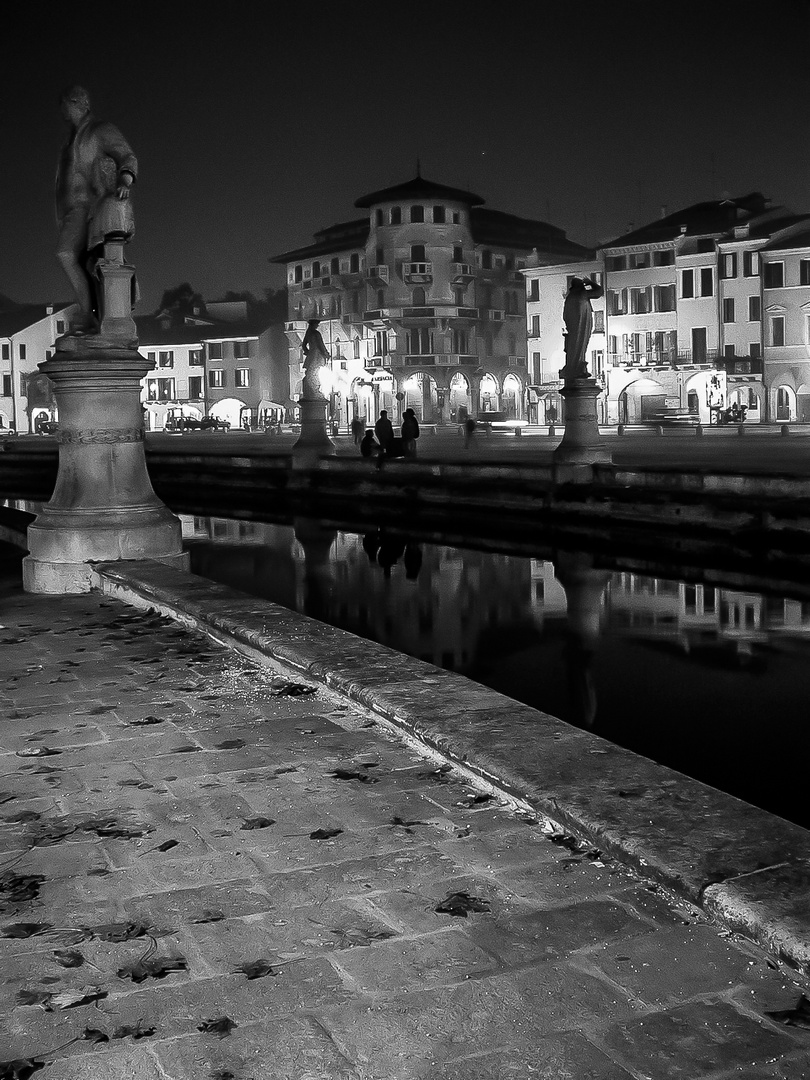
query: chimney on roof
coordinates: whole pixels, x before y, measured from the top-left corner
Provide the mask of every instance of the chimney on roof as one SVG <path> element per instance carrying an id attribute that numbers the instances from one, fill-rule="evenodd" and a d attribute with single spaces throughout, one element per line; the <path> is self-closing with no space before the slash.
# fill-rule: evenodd
<path id="1" fill-rule="evenodd" d="M 46 305 L 46 314 L 51 316 L 54 312 L 54 306 L 53 304 L 50 304 Z"/>
<path id="2" fill-rule="evenodd" d="M 662 219 L 667 216 L 667 204 L 660 204 L 660 218 Z"/>
<path id="3" fill-rule="evenodd" d="M 681 235 L 685 235 L 687 231 L 687 225 L 685 224 L 681 224 L 680 227 L 680 233 Z"/>

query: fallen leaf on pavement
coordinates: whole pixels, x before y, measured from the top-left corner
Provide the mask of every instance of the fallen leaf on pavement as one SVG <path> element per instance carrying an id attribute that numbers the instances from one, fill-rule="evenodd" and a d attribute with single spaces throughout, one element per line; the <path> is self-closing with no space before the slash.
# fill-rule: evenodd
<path id="1" fill-rule="evenodd" d="M 51 928 L 52 924 L 44 923 L 36 923 L 20 922 L 4 926 L 0 932 L 0 937 L 6 938 L 21 939 L 28 938 L 43 932 Z"/>
<path id="2" fill-rule="evenodd" d="M 200 915 L 194 918 L 189 921 L 196 924 L 200 924 L 216 922 L 223 920 L 225 916 L 223 912 L 218 910 L 205 909 Z"/>
<path id="3" fill-rule="evenodd" d="M 265 959 L 259 959 L 254 961 L 246 963 L 237 968 L 235 973 L 241 973 L 246 975 L 247 979 L 252 980 L 269 976 L 275 976 L 281 973 L 274 969 L 270 962 Z"/>
<path id="4" fill-rule="evenodd" d="M 122 1039 L 127 1037 L 131 1037 L 136 1040 L 154 1035 L 156 1030 L 154 1027 L 143 1027 L 139 1021 L 135 1026 L 127 1025 L 123 1025 L 113 1030 L 112 1039 Z"/>
<path id="5" fill-rule="evenodd" d="M 216 749 L 221 750 L 225 750 L 238 749 L 244 747 L 246 744 L 245 740 L 238 738 L 234 739 L 226 740 L 219 744 L 216 744 Z"/>
<path id="6" fill-rule="evenodd" d="M 59 755 L 63 751 L 45 747 L 31 747 L 16 752 L 16 756 L 23 757 L 42 757 Z"/>
<path id="7" fill-rule="evenodd" d="M 203 1021 L 197 1028 L 200 1032 L 215 1034 L 221 1039 L 230 1036 L 232 1030 L 238 1026 L 233 1020 L 226 1016 Z"/>
<path id="8" fill-rule="evenodd" d="M 484 899 L 471 896 L 464 891 L 451 894 L 433 909 L 438 913 L 447 914 L 454 917 L 468 917 L 468 912 L 490 912 L 490 903 Z"/>
<path id="9" fill-rule="evenodd" d="M 275 824 L 275 820 L 261 816 L 258 816 L 247 820 L 242 824 L 241 829 L 243 831 L 249 831 L 267 828 Z"/>
<path id="10" fill-rule="evenodd" d="M 317 688 L 298 683 L 288 683 L 273 691 L 278 696 L 302 696 L 315 693 Z"/>
<path id="11" fill-rule="evenodd" d="M 99 1029 L 86 1027 L 80 1035 L 78 1039 L 94 1044 L 109 1042 L 109 1037 L 106 1033 Z"/>
<path id="12" fill-rule="evenodd" d="M 15 1059 L 10 1061 L 0 1062 L 0 1080 L 26 1080 L 36 1072 L 44 1067 L 46 1063 L 36 1061 L 33 1059 Z"/>
<path id="13" fill-rule="evenodd" d="M 324 840 L 333 838 L 342 833 L 344 831 L 339 828 L 328 828 L 324 829 L 317 829 L 309 834 L 309 838 L 315 840 Z"/>
<path id="14" fill-rule="evenodd" d="M 79 951 L 73 950 L 54 950 L 53 955 L 56 962 L 61 966 L 65 968 L 76 968 L 82 966 L 85 962 L 85 958 Z"/>
<path id="15" fill-rule="evenodd" d="M 108 992 L 96 986 L 86 986 L 79 988 L 69 989 L 50 995 L 48 1000 L 43 1002 L 43 1006 L 47 1011 L 60 1010 L 81 1006 L 108 997 Z"/>
<path id="16" fill-rule="evenodd" d="M 140 923 L 124 922 L 100 925 L 91 929 L 91 933 L 96 939 L 111 942 L 122 942 L 143 936 L 148 933 L 148 927 Z"/>
<path id="17" fill-rule="evenodd" d="M 329 774 L 331 777 L 342 780 L 356 780 L 362 783 L 374 783 L 378 782 L 376 778 L 367 773 L 363 773 L 353 770 L 338 768 Z"/>
<path id="18" fill-rule="evenodd" d="M 151 715 L 138 719 L 129 722 L 129 726 L 148 726 L 160 724 L 164 722 L 164 719 Z"/>
<path id="19" fill-rule="evenodd" d="M 117 974 L 119 978 L 130 979 L 136 983 L 140 983 L 149 978 L 162 979 L 172 972 L 187 970 L 187 962 L 183 956 L 177 957 L 156 957 L 152 959 L 143 959 L 118 969 Z"/>

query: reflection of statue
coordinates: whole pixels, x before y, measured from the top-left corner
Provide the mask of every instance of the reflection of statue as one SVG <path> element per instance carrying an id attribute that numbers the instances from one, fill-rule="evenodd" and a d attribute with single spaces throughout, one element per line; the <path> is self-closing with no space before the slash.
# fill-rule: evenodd
<path id="1" fill-rule="evenodd" d="M 137 161 L 130 147 L 116 127 L 93 117 L 87 92 L 82 87 L 72 87 L 63 93 L 61 100 L 62 116 L 71 126 L 71 133 L 61 152 L 56 176 L 56 208 L 59 231 L 57 257 L 76 295 L 80 310 L 73 327 L 74 332 L 86 333 L 98 328 L 93 309 L 98 310 L 93 291 L 92 264 L 101 253 L 101 246 L 108 237 L 126 243 L 134 233 L 134 220 L 129 190 L 137 176 Z"/>
<path id="2" fill-rule="evenodd" d="M 590 377 L 587 365 L 586 352 L 593 326 L 593 316 L 590 299 L 599 299 L 603 294 L 603 288 L 591 279 L 574 277 L 572 280 L 564 302 L 563 319 L 566 330 L 564 348 L 566 356 L 566 364 L 559 374 L 567 384 L 579 379 L 586 379 Z"/>
<path id="3" fill-rule="evenodd" d="M 304 373 L 302 397 L 306 399 L 324 399 L 325 395 L 321 387 L 320 374 L 322 370 L 328 363 L 329 355 L 320 332 L 317 328 L 319 324 L 319 319 L 309 319 L 308 327 L 302 343 Z"/>

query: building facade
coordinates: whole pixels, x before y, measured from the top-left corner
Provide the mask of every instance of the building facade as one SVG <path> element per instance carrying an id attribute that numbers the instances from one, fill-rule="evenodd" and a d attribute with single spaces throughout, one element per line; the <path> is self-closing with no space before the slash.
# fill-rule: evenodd
<path id="1" fill-rule="evenodd" d="M 411 181 L 361 197 L 354 205 L 367 211 L 367 217 L 316 232 L 313 244 L 275 257 L 272 261 L 286 265 L 289 302 L 290 389 L 293 400 L 302 392 L 301 344 L 309 319 L 321 319 L 320 330 L 331 356 L 331 366 L 323 375 L 322 389 L 329 399 L 332 422 L 345 427 L 356 417 L 372 423 L 384 408 L 398 423 L 405 408 L 412 407 L 422 423 L 449 423 L 486 412 L 501 412 L 508 418 L 526 418 L 530 378 L 527 364 L 525 286 L 521 272 L 533 248 L 540 263 L 580 257 L 588 253 L 553 226 L 486 209 L 480 196 L 416 177 Z"/>
<path id="2" fill-rule="evenodd" d="M 807 218 L 804 223 L 770 239 L 761 250 L 763 296 L 764 366 L 770 416 L 777 422 L 797 421 L 810 424 L 810 229 Z"/>
<path id="3" fill-rule="evenodd" d="M 66 332 L 75 303 L 44 305 L 12 305 L 0 312 L 0 431 L 15 431 L 20 434 L 35 432 L 42 423 L 56 419 L 55 401 L 49 380 L 38 371 L 38 365 L 52 356 L 56 338 Z"/>
<path id="4" fill-rule="evenodd" d="M 221 301 L 198 305 L 190 310 L 158 312 L 156 316 L 137 319 L 139 351 L 156 366 L 143 380 L 142 401 L 148 430 L 177 429 L 181 416 L 199 420 L 209 417 L 228 423 L 231 428 L 260 429 L 270 422 L 283 419 L 288 396 L 286 342 L 281 327 L 268 326 L 262 321 L 251 317 L 246 301 Z"/>
<path id="5" fill-rule="evenodd" d="M 764 197 L 756 193 L 744 197 L 697 204 L 661 218 L 600 247 L 593 261 L 526 268 L 529 353 L 541 374 L 539 392 L 551 401 L 555 368 L 563 361 L 562 298 L 572 275 L 603 275 L 604 301 L 594 303 L 595 316 L 591 350 L 591 371 L 603 384 L 602 423 L 643 423 L 664 415 L 681 415 L 711 425 L 733 404 L 745 405 L 749 421 L 799 418 L 799 397 L 810 391 L 810 378 L 796 364 L 797 357 L 807 358 L 807 326 L 800 306 L 808 300 L 801 282 L 810 272 L 802 269 L 805 216 L 791 214 L 783 208 L 769 208 Z M 784 263 L 784 273 L 769 271 L 770 288 L 759 268 L 763 260 Z M 768 389 L 775 378 L 781 386 Z"/>

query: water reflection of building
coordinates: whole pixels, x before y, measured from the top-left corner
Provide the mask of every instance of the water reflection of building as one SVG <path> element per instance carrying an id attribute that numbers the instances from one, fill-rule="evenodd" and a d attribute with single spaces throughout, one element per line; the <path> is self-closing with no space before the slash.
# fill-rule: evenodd
<path id="1" fill-rule="evenodd" d="M 317 617 L 440 666 L 463 671 L 485 660 L 488 652 L 521 651 L 538 639 L 546 622 L 567 620 L 569 601 L 550 561 L 432 545 L 420 545 L 421 563 L 415 576 L 405 566 L 406 534 L 382 534 L 388 545 L 382 563 L 398 560 L 387 571 L 381 563 L 379 549 L 359 535 L 341 532 L 313 536 L 292 527 L 236 520 L 181 517 L 185 540 L 213 540 L 215 544 L 195 554 L 197 572 L 306 612 L 307 599 L 317 595 Z M 687 653 L 713 642 L 722 643 L 744 656 L 765 639 L 810 635 L 810 602 L 622 572 L 611 576 L 605 599 L 605 629 Z"/>
<path id="2" fill-rule="evenodd" d="M 636 637 L 676 640 L 687 653 L 695 642 L 709 638 L 736 642 L 741 651 L 747 652 L 749 643 L 768 640 L 779 634 L 810 634 L 810 603 L 784 598 L 699 584 L 692 584 L 626 573 L 614 575 L 609 592 L 609 619 L 613 630 L 626 629 Z"/>

